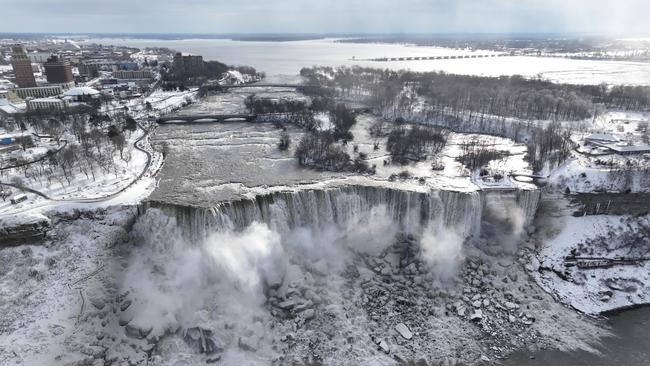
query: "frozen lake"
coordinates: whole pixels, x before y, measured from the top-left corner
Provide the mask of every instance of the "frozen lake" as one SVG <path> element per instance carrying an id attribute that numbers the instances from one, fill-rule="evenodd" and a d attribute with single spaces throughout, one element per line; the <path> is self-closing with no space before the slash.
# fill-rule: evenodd
<path id="1" fill-rule="evenodd" d="M 552 81 L 582 84 L 597 84 L 601 83 L 618 84 L 650 85 L 650 64 L 645 63 L 532 57 L 505 57 L 385 62 L 357 61 L 353 60 L 387 57 L 449 56 L 471 54 L 488 54 L 492 51 L 475 51 L 430 47 L 421 47 L 392 44 L 364 44 L 340 43 L 330 39 L 286 42 L 260 42 L 234 41 L 226 39 L 196 39 L 174 40 L 103 38 L 101 39 L 89 39 L 88 42 L 139 47 L 166 47 L 184 52 L 202 55 L 208 60 L 217 60 L 234 65 L 250 65 L 270 75 L 297 75 L 301 68 L 317 65 L 324 66 L 356 65 L 379 68 L 398 69 L 409 69 L 415 71 L 444 71 L 448 73 L 490 76 L 511 75 L 519 74 L 528 77 L 541 77 Z"/>

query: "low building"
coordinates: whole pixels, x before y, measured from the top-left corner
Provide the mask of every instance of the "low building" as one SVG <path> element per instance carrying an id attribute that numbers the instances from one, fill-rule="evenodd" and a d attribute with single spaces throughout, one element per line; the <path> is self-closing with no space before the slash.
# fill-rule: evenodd
<path id="1" fill-rule="evenodd" d="M 50 85 L 46 86 L 25 88 L 18 88 L 14 90 L 17 95 L 22 99 L 33 98 L 44 98 L 59 95 L 63 93 L 66 85 Z"/>
<path id="2" fill-rule="evenodd" d="M 16 85 L 8 80 L 4 79 L 0 79 L 0 90 L 12 90 L 16 88 Z"/>
<path id="3" fill-rule="evenodd" d="M 88 64 L 83 62 L 78 65 L 79 74 L 84 77 L 91 78 L 95 78 L 99 76 L 99 72 L 97 64 Z"/>
<path id="4" fill-rule="evenodd" d="M 28 100 L 27 101 L 27 108 L 29 111 L 44 110 L 50 110 L 48 111 L 57 110 L 65 110 L 68 106 L 66 101 L 62 99 L 56 98 L 37 98 Z"/>
<path id="5" fill-rule="evenodd" d="M 616 143 L 620 141 L 618 138 L 610 134 L 599 133 L 595 133 L 588 136 L 583 139 L 587 143 L 597 144 L 600 143 Z"/>
<path id="6" fill-rule="evenodd" d="M 86 102 L 90 101 L 99 97 L 100 92 L 92 88 L 88 87 L 75 87 L 65 92 L 64 95 L 65 98 L 75 102 Z"/>
<path id="7" fill-rule="evenodd" d="M 619 144 L 604 144 L 598 145 L 620 155 L 633 155 L 650 153 L 650 145 L 643 144 L 639 145 L 630 144 L 624 143 Z"/>
<path id="8" fill-rule="evenodd" d="M 14 116 L 23 112 L 23 110 L 6 99 L 0 99 L 0 116 L 8 118 L 14 117 Z"/>
<path id="9" fill-rule="evenodd" d="M 119 70 L 114 72 L 113 73 L 113 77 L 117 79 L 124 80 L 149 80 L 153 79 L 153 73 L 149 70 Z"/>

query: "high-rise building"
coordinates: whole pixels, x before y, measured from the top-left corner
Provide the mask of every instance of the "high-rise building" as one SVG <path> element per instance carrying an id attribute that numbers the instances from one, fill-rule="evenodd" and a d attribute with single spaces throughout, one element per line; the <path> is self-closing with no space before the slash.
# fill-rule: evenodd
<path id="1" fill-rule="evenodd" d="M 46 76 L 48 83 L 57 84 L 61 84 L 73 82 L 74 80 L 70 63 L 66 60 L 62 59 L 55 55 L 53 55 L 44 63 L 44 67 Z"/>
<path id="2" fill-rule="evenodd" d="M 174 73 L 178 76 L 196 76 L 202 74 L 204 69 L 204 64 L 202 56 L 188 55 L 183 55 L 179 52 L 174 55 L 173 63 L 174 69 Z"/>
<path id="3" fill-rule="evenodd" d="M 15 81 L 18 86 L 22 88 L 25 87 L 35 87 L 37 86 L 30 60 L 27 55 L 23 46 L 21 45 L 13 45 L 12 48 L 12 55 L 11 62 L 15 77 Z"/>
<path id="4" fill-rule="evenodd" d="M 97 66 L 97 64 L 82 62 L 78 65 L 79 74 L 82 76 L 89 78 L 95 78 L 99 76 L 98 64 Z"/>

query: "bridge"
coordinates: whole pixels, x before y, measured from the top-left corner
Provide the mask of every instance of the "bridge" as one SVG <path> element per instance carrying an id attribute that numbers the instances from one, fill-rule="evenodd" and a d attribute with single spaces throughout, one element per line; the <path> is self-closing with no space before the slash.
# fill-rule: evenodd
<path id="1" fill-rule="evenodd" d="M 251 122 L 257 119 L 257 114 L 196 114 L 194 115 L 178 115 L 161 117 L 157 119 L 157 124 L 177 124 L 200 123 L 206 123 L 244 121 Z"/>
<path id="2" fill-rule="evenodd" d="M 252 88 L 256 87 L 273 88 L 294 88 L 299 89 L 304 87 L 306 85 L 300 84 L 258 84 L 255 83 L 251 84 L 229 85 L 220 85 L 221 88 L 226 89 Z"/>
<path id="3" fill-rule="evenodd" d="M 512 178 L 513 178 L 513 180 L 522 182 L 517 178 L 528 178 L 532 180 L 532 183 L 538 186 L 546 186 L 549 177 L 548 176 L 544 176 L 532 174 L 515 172 L 512 172 L 507 175 Z"/>
<path id="4" fill-rule="evenodd" d="M 210 83 L 203 85 L 200 89 L 207 91 L 218 91 L 216 92 L 227 91 L 232 89 L 255 88 L 291 88 L 296 89 L 299 91 L 305 89 L 306 85 L 298 84 L 286 84 L 254 83 L 249 84 L 229 85 L 223 85 L 216 83 Z"/>
<path id="5" fill-rule="evenodd" d="M 377 62 L 400 61 L 411 61 L 434 60 L 457 59 L 484 58 L 493 57 L 504 57 L 510 55 L 505 53 L 499 54 L 493 53 L 495 54 L 482 54 L 460 55 L 431 56 L 411 57 L 389 57 L 366 59 L 353 59 L 353 61 L 372 61 Z"/>

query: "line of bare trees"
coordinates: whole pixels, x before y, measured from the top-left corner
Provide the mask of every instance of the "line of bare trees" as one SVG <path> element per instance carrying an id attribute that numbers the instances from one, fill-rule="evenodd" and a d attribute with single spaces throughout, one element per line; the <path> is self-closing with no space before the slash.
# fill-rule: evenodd
<path id="1" fill-rule="evenodd" d="M 30 164 L 25 164 L 18 168 L 12 169 L 21 171 L 22 175 L 20 179 L 22 184 L 37 183 L 42 186 L 46 184 L 51 185 L 57 182 L 63 187 L 67 182 L 68 187 L 74 182 L 75 174 L 83 174 L 86 178 L 96 180 L 98 173 L 107 174 L 113 173 L 117 177 L 120 173 L 115 159 L 118 152 L 121 159 L 128 164 L 131 159 L 131 151 L 127 147 L 128 138 L 137 128 L 137 122 L 131 117 L 125 114 L 118 114 L 112 117 L 104 115 L 82 113 L 78 114 L 49 114 L 36 113 L 20 116 L 13 121 L 5 121 L 4 125 L 11 131 L 18 129 L 25 131 L 30 128 L 42 137 L 50 135 L 59 147 L 49 149 L 46 153 L 45 158 Z M 12 158 L 11 164 L 20 166 L 23 162 L 28 163 L 26 158 Z M 2 174 L 10 174 L 12 170 L 4 170 Z M 67 135 L 73 138 L 67 138 L 63 146 L 63 139 Z"/>
<path id="2" fill-rule="evenodd" d="M 449 132 L 448 130 L 435 128 L 427 126 L 410 126 L 400 123 L 388 134 L 387 143 L 387 149 L 390 153 L 392 162 L 403 164 L 413 161 L 419 161 L 424 160 L 429 156 L 435 156 L 443 149 L 446 144 Z"/>

